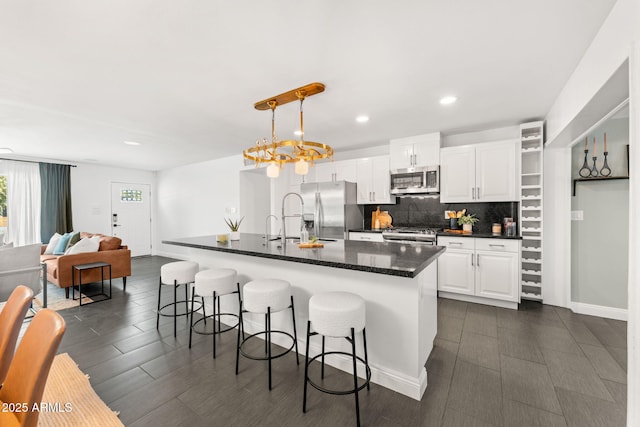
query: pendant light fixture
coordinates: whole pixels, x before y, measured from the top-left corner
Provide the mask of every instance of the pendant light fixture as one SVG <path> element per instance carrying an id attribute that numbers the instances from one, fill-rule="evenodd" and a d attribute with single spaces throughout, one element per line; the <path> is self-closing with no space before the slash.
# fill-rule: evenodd
<path id="1" fill-rule="evenodd" d="M 303 101 L 308 97 L 324 91 L 325 86 L 320 83 L 312 83 L 256 103 L 254 107 L 259 110 L 272 110 L 271 142 L 265 138 L 256 141 L 256 145 L 242 152 L 246 163 L 254 162 L 257 167 L 264 163 L 268 163 L 267 176 L 274 179 L 279 176 L 280 169 L 287 163 L 295 163 L 295 174 L 306 175 L 309 170 L 309 164 L 313 165 L 315 161 L 328 158 L 332 159 L 334 152 L 333 148 L 328 145 L 311 141 L 304 141 L 304 130 Z M 299 100 L 300 108 L 299 115 L 300 121 L 299 140 L 287 140 L 279 141 L 275 134 L 275 111 L 277 106 L 291 102 Z"/>

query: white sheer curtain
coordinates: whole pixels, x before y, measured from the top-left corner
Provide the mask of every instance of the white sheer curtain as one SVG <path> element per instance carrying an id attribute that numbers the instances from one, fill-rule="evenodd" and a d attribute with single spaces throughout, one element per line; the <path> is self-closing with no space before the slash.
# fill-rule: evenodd
<path id="1" fill-rule="evenodd" d="M 5 242 L 13 242 L 14 246 L 22 246 L 36 243 L 40 243 L 41 201 L 41 188 L 39 168 L 39 163 L 13 161 L 5 160 L 0 163 L 0 173 L 7 175 L 7 206 L 8 228 Z"/>

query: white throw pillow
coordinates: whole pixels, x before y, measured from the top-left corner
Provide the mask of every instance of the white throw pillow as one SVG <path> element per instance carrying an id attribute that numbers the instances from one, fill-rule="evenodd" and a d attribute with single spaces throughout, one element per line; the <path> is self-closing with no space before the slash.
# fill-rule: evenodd
<path id="1" fill-rule="evenodd" d="M 44 254 L 51 255 L 56 247 L 62 235 L 56 232 L 51 238 L 45 250 Z"/>
<path id="2" fill-rule="evenodd" d="M 77 243 L 68 249 L 65 253 L 65 255 L 81 253 L 93 252 L 97 252 L 99 248 L 100 240 L 100 236 L 94 236 L 89 238 L 86 237 L 82 239 Z"/>

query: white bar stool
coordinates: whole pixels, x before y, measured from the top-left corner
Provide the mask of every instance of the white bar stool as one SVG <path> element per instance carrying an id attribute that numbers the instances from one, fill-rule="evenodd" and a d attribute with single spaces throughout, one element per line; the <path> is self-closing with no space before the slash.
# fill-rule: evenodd
<path id="1" fill-rule="evenodd" d="M 355 394 L 357 425 L 360 426 L 360 420 L 358 392 L 364 388 L 370 389 L 371 372 L 368 362 L 365 326 L 365 302 L 363 298 L 355 294 L 347 292 L 327 292 L 314 295 L 309 299 L 309 318 L 307 327 L 305 363 L 305 379 L 303 399 L 303 412 L 306 414 L 307 384 L 311 384 L 315 388 L 322 392 L 337 395 Z M 321 378 L 324 378 L 324 363 L 325 355 L 340 354 L 349 356 L 353 362 L 353 388 L 345 390 L 334 390 L 323 387 L 309 378 L 309 365 L 318 358 L 321 358 Z M 344 338 L 351 344 L 352 352 L 350 353 L 339 351 L 325 351 L 325 340 L 326 336 Z M 322 352 L 309 360 L 309 348 L 311 335 L 322 335 Z M 362 331 L 364 354 L 364 359 L 356 355 L 356 348 L 355 333 Z M 366 373 L 366 377 L 363 383 L 358 386 L 357 361 L 363 362 Z M 310 332 L 312 327 L 315 332 Z"/>
<path id="2" fill-rule="evenodd" d="M 225 295 L 237 294 L 239 307 L 241 303 L 239 287 L 236 270 L 225 268 L 215 268 L 201 271 L 195 274 L 195 281 L 191 298 L 191 315 L 189 341 L 189 348 L 191 348 L 193 332 L 205 335 L 213 335 L 213 358 L 216 358 L 216 334 L 220 334 L 231 330 L 237 326 L 239 327 L 239 314 L 231 313 L 222 313 L 220 307 L 220 298 Z M 203 317 L 194 322 L 194 303 L 196 297 L 201 297 L 202 301 L 202 305 Z M 231 316 L 236 318 L 237 322 L 233 326 L 228 326 L 224 329 L 221 328 L 221 320 L 222 316 Z M 213 315 L 206 316 L 204 301 L 205 297 L 213 297 Z M 206 325 L 207 319 L 213 320 L 213 332 L 209 332 L 196 329 L 201 322 Z M 218 321 L 218 327 L 216 331 L 216 318 Z M 216 301 L 217 303 L 217 312 L 216 309 Z"/>
<path id="3" fill-rule="evenodd" d="M 269 373 L 269 390 L 272 390 L 272 379 L 271 360 L 285 355 L 295 347 L 296 361 L 299 366 L 298 350 L 293 297 L 291 293 L 291 286 L 289 282 L 277 279 L 262 279 L 248 282 L 243 288 L 242 307 L 240 311 L 240 325 L 238 332 L 236 359 L 236 375 L 238 374 L 239 360 L 239 354 L 253 360 L 267 360 Z M 244 333 L 243 312 L 265 314 L 265 330 L 250 335 L 245 338 Z M 271 329 L 271 314 L 287 309 L 291 308 L 293 328 L 293 336 L 289 333 L 284 331 Z M 261 335 L 265 336 L 265 356 L 251 355 L 243 350 L 244 344 Z M 272 354 L 271 346 L 272 342 L 272 334 L 278 334 L 288 336 L 292 341 L 291 346 L 277 354 Z M 243 335 L 241 340 L 241 330 Z"/>
<path id="4" fill-rule="evenodd" d="M 157 320 L 156 328 L 159 329 L 159 316 L 174 317 L 174 337 L 176 337 L 177 321 L 177 316 L 189 315 L 189 305 L 188 307 L 189 298 L 188 294 L 189 290 L 189 285 L 195 281 L 195 276 L 200 266 L 195 262 L 189 261 L 178 261 L 165 264 L 161 266 L 161 272 L 159 282 L 158 297 Z M 173 301 L 161 306 L 162 285 L 173 286 Z M 182 285 L 185 285 L 185 299 L 177 301 L 177 288 Z M 178 304 L 185 304 L 185 313 L 178 313 Z M 173 307 L 173 312 L 162 312 L 169 307 Z"/>

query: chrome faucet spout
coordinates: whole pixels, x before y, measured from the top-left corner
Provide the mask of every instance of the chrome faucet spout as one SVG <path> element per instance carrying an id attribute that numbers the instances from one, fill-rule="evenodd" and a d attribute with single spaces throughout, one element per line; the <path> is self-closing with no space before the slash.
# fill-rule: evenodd
<path id="1" fill-rule="evenodd" d="M 269 233 L 270 228 L 269 225 L 270 225 L 269 221 L 272 217 L 273 218 L 277 221 L 276 222 L 278 221 L 278 217 L 275 215 L 271 214 L 267 216 L 265 222 L 265 243 L 267 243 L 268 244 L 270 240 L 270 231 Z"/>
<path id="2" fill-rule="evenodd" d="M 302 229 L 304 223 L 304 219 L 303 215 L 304 211 L 304 201 L 301 195 L 297 193 L 293 192 L 289 192 L 283 196 L 282 203 L 282 213 L 281 240 L 282 244 L 286 244 L 286 218 L 291 217 L 300 217 L 301 222 L 300 229 Z M 291 196 L 295 196 L 300 200 L 301 210 L 299 215 L 286 215 L 285 209 L 286 199 Z"/>

